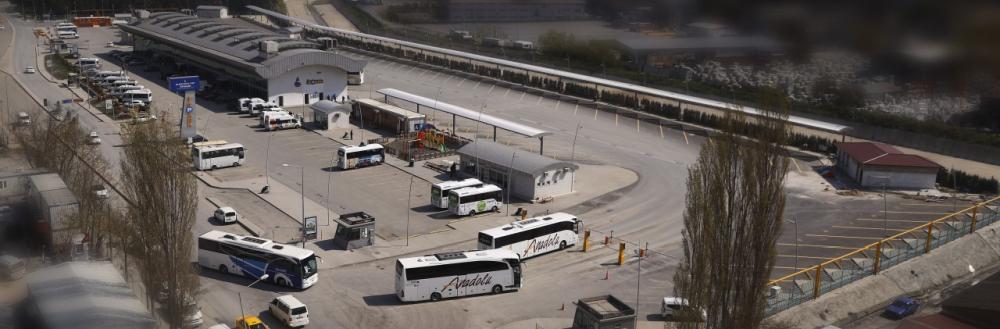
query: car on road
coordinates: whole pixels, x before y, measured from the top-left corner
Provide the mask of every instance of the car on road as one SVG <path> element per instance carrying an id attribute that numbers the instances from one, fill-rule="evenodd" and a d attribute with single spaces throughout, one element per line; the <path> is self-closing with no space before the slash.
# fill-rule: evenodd
<path id="1" fill-rule="evenodd" d="M 269 329 L 269 327 L 265 324 L 256 316 L 245 316 L 236 320 L 236 329 Z"/>
<path id="2" fill-rule="evenodd" d="M 102 184 L 97 184 L 92 187 L 92 190 L 98 198 L 102 199 L 106 199 L 109 198 L 109 192 L 107 188 Z"/>
<path id="3" fill-rule="evenodd" d="M 284 295 L 274 298 L 269 304 L 269 310 L 272 315 L 287 326 L 292 328 L 303 327 L 309 323 L 307 306 L 292 295 Z"/>
<path id="4" fill-rule="evenodd" d="M 916 312 L 920 305 L 916 300 L 908 296 L 901 296 L 896 298 L 885 310 L 883 314 L 889 318 L 896 319 L 900 319 L 913 314 Z"/>
<path id="5" fill-rule="evenodd" d="M 31 119 L 29 115 L 25 112 L 18 112 L 17 117 L 18 121 L 18 125 L 25 126 L 30 125 L 31 123 Z"/>
<path id="6" fill-rule="evenodd" d="M 679 320 L 684 321 L 690 319 L 680 319 L 679 317 L 685 315 L 682 313 L 687 313 L 686 310 L 690 308 L 689 303 L 685 298 L 673 297 L 664 297 L 661 304 L 661 315 L 664 320 L 668 320 L 675 321 Z M 707 317 L 706 312 L 702 309 L 699 319 L 691 319 L 689 320 L 704 321 Z M 694 317 L 695 315 L 688 314 L 689 316 Z"/>
<path id="7" fill-rule="evenodd" d="M 224 206 L 215 210 L 213 217 L 218 221 L 225 224 L 235 223 L 239 220 L 239 216 L 235 210 L 232 207 Z"/>
<path id="8" fill-rule="evenodd" d="M 101 144 L 102 141 L 99 135 L 96 131 L 91 131 L 88 136 L 88 143 L 92 145 L 96 145 Z"/>
<path id="9" fill-rule="evenodd" d="M 29 66 L 25 69 L 24 73 L 28 74 L 32 74 L 36 73 L 37 70 L 36 69 L 34 66 Z"/>
<path id="10" fill-rule="evenodd" d="M 113 47 L 115 46 L 114 42 L 107 42 L 106 46 L 109 47 Z"/>
<path id="11" fill-rule="evenodd" d="M 183 328 L 196 328 L 201 326 L 204 322 L 203 315 L 200 308 L 196 302 L 193 298 L 187 297 L 185 300 L 185 304 L 186 312 L 183 318 Z"/>

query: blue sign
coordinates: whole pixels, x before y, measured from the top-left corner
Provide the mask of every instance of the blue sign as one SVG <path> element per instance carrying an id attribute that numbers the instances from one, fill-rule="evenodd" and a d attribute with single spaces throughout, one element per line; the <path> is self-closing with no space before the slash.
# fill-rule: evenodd
<path id="1" fill-rule="evenodd" d="M 182 77 L 172 77 L 168 78 L 169 89 L 174 92 L 196 91 L 200 89 L 200 78 L 197 76 L 184 76 Z"/>
<path id="2" fill-rule="evenodd" d="M 66 99 L 62 100 L 62 103 L 65 104 L 69 104 L 73 102 L 73 100 L 71 99 Z"/>
<path id="3" fill-rule="evenodd" d="M 193 109 L 192 107 L 186 107 L 185 110 L 185 112 L 190 113 L 194 110 Z"/>

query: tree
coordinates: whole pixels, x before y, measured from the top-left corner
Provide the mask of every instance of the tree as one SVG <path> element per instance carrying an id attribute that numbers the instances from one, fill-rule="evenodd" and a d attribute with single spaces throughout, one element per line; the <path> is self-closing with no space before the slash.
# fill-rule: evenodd
<path id="1" fill-rule="evenodd" d="M 785 197 L 782 185 L 789 165 L 782 148 L 789 133 L 784 121 L 787 105 L 784 97 L 773 92 L 765 95 L 768 105 L 761 108 L 776 108 L 778 112 L 767 112 L 766 118 L 748 118 L 729 113 L 719 121 L 721 131 L 712 137 L 703 145 L 696 164 L 689 168 L 686 207 L 684 215 L 683 246 L 684 256 L 674 277 L 675 293 L 689 300 L 691 314 L 681 314 L 682 317 L 698 316 L 702 309 L 707 313 L 705 328 L 725 329 L 758 328 L 764 319 L 765 289 L 775 260 L 775 244 L 781 232 Z M 748 121 L 756 125 L 744 138 L 736 133 L 747 126 Z M 695 328 L 698 324 L 686 321 L 680 327 Z"/>
<path id="2" fill-rule="evenodd" d="M 130 240 L 142 280 L 148 291 L 147 296 L 161 297 L 166 322 L 176 329 L 180 327 L 197 290 L 198 278 L 189 259 L 193 249 L 190 233 L 195 222 L 197 203 L 197 185 L 190 171 L 190 157 L 183 143 L 175 136 L 176 128 L 163 120 L 154 123 L 123 126 L 122 132 L 123 142 L 126 146 L 121 162 L 123 192 L 135 204 L 128 209 L 128 216 L 131 220 Z"/>

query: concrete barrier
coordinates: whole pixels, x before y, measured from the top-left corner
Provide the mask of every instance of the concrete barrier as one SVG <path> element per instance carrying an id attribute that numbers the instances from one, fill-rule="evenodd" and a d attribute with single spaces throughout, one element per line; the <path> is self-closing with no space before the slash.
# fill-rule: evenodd
<path id="1" fill-rule="evenodd" d="M 828 324 L 841 325 L 846 324 L 873 313 L 879 312 L 897 296 L 905 294 L 916 296 L 926 295 L 946 286 L 951 282 L 972 276 L 969 266 L 978 271 L 1000 266 L 1000 222 L 979 229 L 975 234 L 968 235 L 932 250 L 929 254 L 919 256 L 885 270 L 874 276 L 869 276 L 827 293 L 814 300 L 809 301 L 775 314 L 771 319 L 793 323 L 798 328 L 818 328 Z"/>

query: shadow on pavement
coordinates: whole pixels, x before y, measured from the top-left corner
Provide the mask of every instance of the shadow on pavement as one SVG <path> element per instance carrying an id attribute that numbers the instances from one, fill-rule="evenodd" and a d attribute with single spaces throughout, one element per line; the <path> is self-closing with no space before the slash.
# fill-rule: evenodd
<path id="1" fill-rule="evenodd" d="M 399 301 L 396 294 L 383 294 L 381 295 L 376 295 L 364 296 L 363 299 L 366 305 L 371 306 L 390 306 L 403 305 L 403 303 Z"/>

